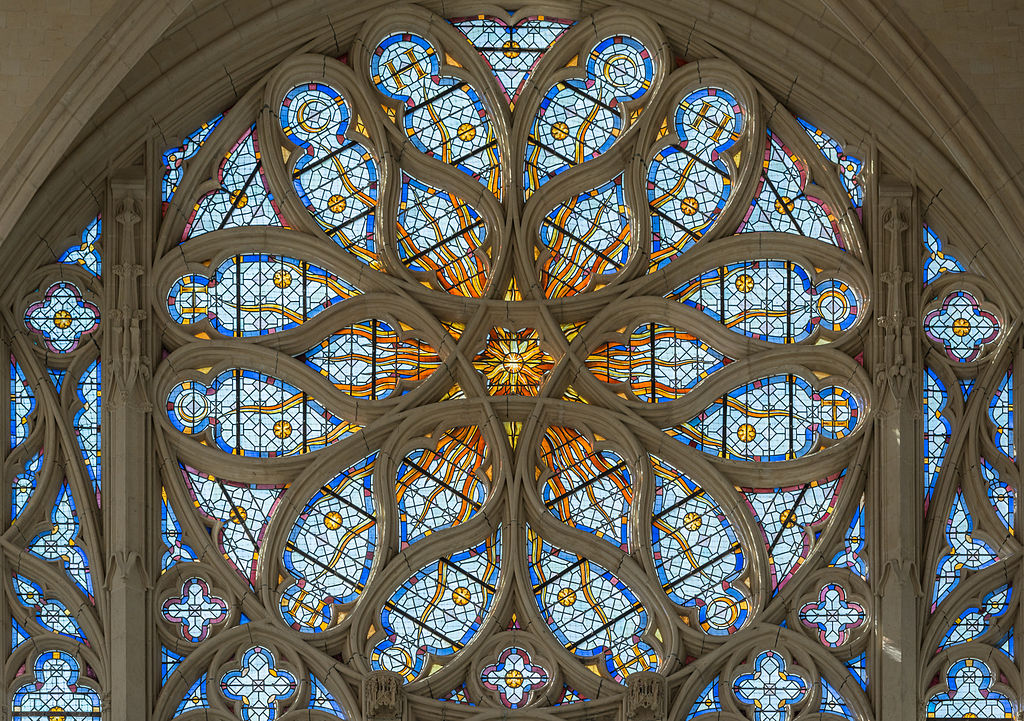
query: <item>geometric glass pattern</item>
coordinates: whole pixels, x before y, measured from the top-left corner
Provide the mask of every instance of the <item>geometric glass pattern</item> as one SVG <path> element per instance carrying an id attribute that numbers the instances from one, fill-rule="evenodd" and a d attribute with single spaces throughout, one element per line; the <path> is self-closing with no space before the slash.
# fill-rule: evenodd
<path id="1" fill-rule="evenodd" d="M 802 118 L 797 118 L 799 122 L 827 159 L 838 167 L 840 179 L 849 196 L 853 207 L 860 208 L 863 204 L 863 195 L 864 191 L 858 175 L 862 167 L 862 162 L 857 158 L 847 155 L 840 144 L 826 133 L 812 125 Z"/>
<path id="2" fill-rule="evenodd" d="M 987 664 L 976 658 L 966 658 L 953 663 L 949 668 L 946 675 L 946 681 L 949 690 L 932 696 L 927 705 L 927 718 L 945 719 L 961 718 L 1012 719 L 1014 715 L 1013 705 L 1006 696 L 995 691 L 991 687 L 994 679 L 992 672 Z"/>
<path id="3" fill-rule="evenodd" d="M 503 650 L 495 663 L 484 668 L 481 673 L 481 681 L 484 687 L 498 692 L 502 704 L 511 709 L 519 708 L 528 702 L 532 691 L 547 684 L 549 680 L 549 673 L 541 666 L 533 663 L 529 654 L 524 648 L 510 647 Z"/>
<path id="4" fill-rule="evenodd" d="M 731 390 L 686 423 L 665 429 L 666 433 L 682 442 L 706 453 L 726 458 L 762 462 L 795 459 L 818 450 L 823 439 L 842 439 L 852 432 L 858 421 L 859 405 L 850 392 L 838 386 L 829 386 L 816 391 L 804 378 L 793 375 L 777 375 L 758 380 Z"/>
<path id="5" fill-rule="evenodd" d="M 809 179 L 808 166 L 805 160 L 793 153 L 782 141 L 776 133 L 769 129 L 764 153 L 763 168 L 758 192 L 739 232 L 771 231 L 801 235 L 840 247 L 845 248 L 836 218 L 827 204 L 818 198 L 806 195 L 804 191 Z"/>
<path id="6" fill-rule="evenodd" d="M 946 296 L 941 306 L 925 316 L 923 323 L 925 332 L 929 339 L 943 346 L 947 355 L 961 362 L 973 361 L 979 354 L 983 346 L 995 341 L 1000 331 L 1000 322 L 994 315 L 984 310 L 972 294 L 965 291 L 956 291 Z"/>
<path id="7" fill-rule="evenodd" d="M 840 646 L 849 639 L 851 630 L 864 624 L 866 614 L 862 605 L 848 601 L 845 589 L 837 583 L 831 583 L 821 587 L 817 600 L 802 605 L 799 612 L 802 623 L 809 628 L 816 628 L 819 641 L 824 645 L 831 647 Z"/>
<path id="8" fill-rule="evenodd" d="M 69 281 L 60 281 L 49 286 L 44 293 L 43 300 L 30 305 L 25 312 L 24 321 L 29 330 L 42 336 L 48 350 L 55 353 L 68 353 L 77 349 L 84 335 L 90 334 L 99 327 L 99 310 L 96 305 L 83 299 L 81 291 L 75 284 Z"/>
<path id="9" fill-rule="evenodd" d="M 101 257 L 97 246 L 101 236 L 101 216 L 96 216 L 81 233 L 81 243 L 77 246 L 71 246 L 60 258 L 58 262 L 79 266 L 95 277 L 100 277 L 101 271 Z"/>
<path id="10" fill-rule="evenodd" d="M 558 641 L 576 656 L 601 661 L 609 674 L 620 683 L 627 675 L 639 671 L 658 670 L 659 658 L 655 650 L 642 639 L 648 626 L 648 614 L 637 596 L 620 580 L 601 566 L 574 553 L 553 547 L 528 528 L 528 548 L 531 578 L 537 603 L 545 621 Z"/>
<path id="11" fill-rule="evenodd" d="M 525 199 L 529 199 L 541 186 L 560 173 L 603 154 L 616 142 L 625 128 L 620 104 L 636 100 L 646 94 L 655 78 L 656 67 L 654 58 L 642 42 L 630 36 L 622 35 L 602 39 L 586 56 L 585 78 L 571 78 L 555 84 L 546 93 L 535 116 L 527 139 L 524 178 Z"/>
<path id="12" fill-rule="evenodd" d="M 741 703 L 753 707 L 753 721 L 787 721 L 793 717 L 789 707 L 803 700 L 808 692 L 808 683 L 805 677 L 788 670 L 785 658 L 775 651 L 765 649 L 753 659 L 752 671 L 738 676 L 733 683 L 733 692 Z"/>
<path id="13" fill-rule="evenodd" d="M 413 717 L 445 700 L 453 717 L 538 708 L 541 715 L 603 716 L 645 687 L 645 671 L 665 674 L 683 716 L 750 711 L 771 720 L 816 713 L 858 718 L 870 707 L 854 670 L 868 668 L 875 598 L 864 592 L 873 509 L 863 506 L 878 402 L 875 257 L 869 266 L 857 210 L 876 211 L 875 175 L 824 132 L 801 123 L 738 69 L 694 62 L 650 21 L 618 8 L 564 19 L 466 6 L 447 19 L 419 6 L 389 7 L 342 28 L 328 57 L 315 42 L 265 75 L 244 73 L 245 95 L 221 116 L 182 104 L 171 139 L 150 149 L 139 248 L 129 248 L 130 213 L 120 211 L 121 183 L 106 184 L 102 240 L 97 209 L 53 212 L 77 220 L 42 268 L 27 268 L 3 317 L 21 327 L 2 329 L 12 361 L 9 414 L 13 446 L 4 457 L 11 493 L 16 565 L 12 669 L 57 646 L 106 694 L 107 651 L 125 640 L 107 633 L 114 591 L 139 564 L 149 581 L 153 679 L 161 672 L 160 717 L 236 715 L 246 720 L 345 715 L 373 670 L 398 673 Z M 934 370 L 944 390 L 960 379 L 1001 397 L 992 407 L 977 393 L 966 406 L 996 423 L 961 470 L 989 494 L 965 493 L 978 524 L 948 544 L 959 579 L 929 640 L 960 624 L 948 642 L 994 644 L 1011 624 L 970 559 L 974 540 L 1012 562 L 1015 476 L 997 449 L 1010 448 L 1012 394 L 993 391 L 992 372 L 952 361 Z M 153 533 L 134 553 L 109 555 L 128 517 Z M 157 405 L 139 447 L 126 447 L 122 418 L 143 418 Z M 951 437 L 965 404 L 943 395 Z M 929 509 L 950 509 L 944 480 Z M 99 327 L 99 309 L 116 309 L 116 325 Z M 1014 333 L 993 296 L 991 315 Z M 125 479 L 124 460 L 147 470 Z M 202 95 L 223 83 L 195 79 Z M 137 372 L 138 398 L 122 392 Z"/>
<path id="14" fill-rule="evenodd" d="M 495 195 L 501 197 L 500 150 L 492 123 L 477 91 L 467 83 L 461 83 L 456 78 L 441 75 L 438 51 L 428 40 L 415 34 L 392 34 L 381 40 L 372 51 L 370 73 L 373 84 L 382 95 L 405 105 L 401 117 L 405 132 L 415 147 L 429 157 L 434 157 L 457 168 L 479 181 Z"/>
<path id="15" fill-rule="evenodd" d="M 240 669 L 228 671 L 222 678 L 220 684 L 221 693 L 228 699 L 238 701 L 238 710 L 242 721 L 272 721 L 277 717 L 278 703 L 291 697 L 296 690 L 296 678 L 291 673 L 276 666 L 276 660 L 273 653 L 267 649 L 257 646 L 246 650 L 240 661 Z"/>
<path id="16" fill-rule="evenodd" d="M 812 284 L 810 272 L 803 266 L 793 261 L 764 259 L 739 262 L 711 270 L 681 285 L 664 296 L 701 311 L 731 330 L 749 337 L 774 343 L 796 343 L 808 339 L 819 326 L 830 332 L 846 331 L 856 321 L 861 303 L 856 290 L 840 279 L 826 279 Z"/>
<path id="17" fill-rule="evenodd" d="M 675 114 L 674 127 L 679 142 L 662 150 L 653 158 L 647 177 L 647 194 L 650 207 L 652 227 L 651 270 L 661 268 L 694 245 L 718 218 L 730 197 L 732 182 L 731 167 L 725 160 L 728 151 L 739 139 L 744 127 L 744 110 L 735 98 L 721 88 L 707 87 L 691 93 L 681 100 Z"/>
<path id="18" fill-rule="evenodd" d="M 425 672 L 426 655 L 444 656 L 458 653 L 473 637 L 484 621 L 492 605 L 499 575 L 501 547 L 500 536 L 495 535 L 477 546 L 443 557 L 420 569 L 398 588 L 385 603 L 379 619 L 383 637 L 371 650 L 371 668 L 392 671 L 413 680 Z"/>
<path id="19" fill-rule="evenodd" d="M 948 552 L 942 555 L 937 568 L 931 607 L 933 611 L 952 591 L 962 580 L 963 571 L 975 571 L 990 566 L 999 560 L 995 550 L 988 542 L 973 535 L 975 524 L 962 491 L 957 490 L 946 524 L 945 538 L 948 545 Z"/>
<path id="20" fill-rule="evenodd" d="M 61 721 L 67 718 L 83 719 L 87 721 L 101 721 L 101 698 L 92 687 L 81 682 L 81 665 L 74 656 L 63 651 L 54 650 L 43 652 L 37 657 L 29 674 L 18 679 L 34 679 L 23 685 L 16 686 L 13 693 L 11 710 L 16 721 Z"/>
<path id="21" fill-rule="evenodd" d="M 547 49 L 572 25 L 572 21 L 549 18 L 542 16 L 524 18 L 513 24 L 500 17 L 483 15 L 474 17 L 454 18 L 450 21 L 478 51 L 493 73 L 511 106 L 515 103 L 527 78 Z"/>

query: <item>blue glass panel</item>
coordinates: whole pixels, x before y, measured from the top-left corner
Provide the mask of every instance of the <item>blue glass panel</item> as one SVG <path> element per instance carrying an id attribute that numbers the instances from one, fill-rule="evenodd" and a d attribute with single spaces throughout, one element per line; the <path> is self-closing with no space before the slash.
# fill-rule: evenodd
<path id="1" fill-rule="evenodd" d="M 924 432 L 923 449 L 924 491 L 925 509 L 929 505 L 942 464 L 945 458 L 946 451 L 951 435 L 951 425 L 942 414 L 947 404 L 947 394 L 945 386 L 936 374 L 929 368 L 925 368 L 923 383 L 923 418 Z"/>
<path id="2" fill-rule="evenodd" d="M 857 721 L 857 716 L 852 712 L 848 703 L 843 697 L 838 690 L 822 676 L 821 681 L 822 686 L 819 713 L 826 713 L 849 719 L 849 721 Z"/>
<path id="3" fill-rule="evenodd" d="M 430 42 L 415 33 L 392 34 L 379 42 L 371 58 L 371 79 L 378 90 L 387 96 L 404 103 L 403 126 L 412 144 L 427 155 L 452 165 L 478 180 L 496 196 L 501 197 L 500 153 L 496 136 L 480 96 L 470 85 L 453 77 L 441 75 L 437 50 Z"/>
<path id="4" fill-rule="evenodd" d="M 954 621 L 944 635 L 938 647 L 939 650 L 952 646 L 973 641 L 985 634 L 992 626 L 996 619 L 1003 616 L 1009 610 L 1012 590 L 1010 585 L 1003 585 L 986 594 L 983 598 L 980 605 L 967 607 Z"/>
<path id="5" fill-rule="evenodd" d="M 377 454 L 373 453 L 352 465 L 329 481 L 309 499 L 290 531 L 283 553 L 284 566 L 296 582 L 283 591 L 280 602 L 283 619 L 297 630 L 309 632 L 325 631 L 333 620 L 333 604 L 346 604 L 356 600 L 363 590 L 371 569 L 377 542 L 376 507 L 372 494 L 373 469 Z"/>
<path id="6" fill-rule="evenodd" d="M 741 135 L 744 125 L 744 111 L 735 97 L 720 88 L 706 87 L 693 92 L 682 99 L 675 113 L 674 130 L 680 141 L 659 151 L 652 160 L 647 175 L 647 195 L 652 221 L 651 271 L 662 267 L 690 248 L 709 230 L 725 207 L 732 188 L 731 167 L 723 158 Z"/>
<path id="7" fill-rule="evenodd" d="M 41 449 L 36 455 L 28 459 L 24 465 L 24 471 L 16 475 L 12 482 L 12 499 L 11 520 L 17 519 L 27 505 L 37 485 L 37 477 L 43 462 L 43 452 Z"/>
<path id="8" fill-rule="evenodd" d="M 101 363 L 97 360 L 90 364 L 79 381 L 76 390 L 78 398 L 83 407 L 74 416 L 74 428 L 80 451 L 88 475 L 92 482 L 98 506 L 101 498 L 101 457 L 102 453 L 101 412 L 102 395 L 101 384 Z"/>
<path id="9" fill-rule="evenodd" d="M 170 390 L 167 401 L 167 414 L 175 428 L 188 435 L 203 434 L 209 428 L 216 443 L 225 452 L 254 457 L 272 457 L 308 453 L 324 448 L 360 430 L 362 426 L 342 420 L 325 409 L 321 404 L 293 385 L 260 372 L 236 368 L 223 371 L 207 386 L 192 380 L 181 382 Z"/>
<path id="10" fill-rule="evenodd" d="M 207 683 L 207 674 L 204 672 L 192 685 L 186 692 L 181 702 L 177 708 L 172 718 L 176 718 L 186 712 L 195 709 L 204 709 L 209 708 L 206 689 Z"/>
<path id="11" fill-rule="evenodd" d="M 943 273 L 956 272 L 965 272 L 965 268 L 957 258 L 950 254 L 943 251 L 943 242 L 928 225 L 923 225 L 923 240 L 927 253 L 924 264 L 923 280 L 926 285 L 940 277 Z"/>
<path id="12" fill-rule="evenodd" d="M 818 526 L 832 515 L 846 470 L 820 480 L 805 484 L 782 488 L 766 489 L 743 489 L 747 503 L 759 526 L 768 552 L 769 564 L 773 595 L 791 579 L 810 553 L 813 539 L 807 532 L 807 526 Z"/>
<path id="13" fill-rule="evenodd" d="M 986 490 L 989 500 L 1006 529 L 1013 535 L 1015 524 L 1015 509 L 1016 493 L 1013 487 L 1001 479 L 997 470 L 983 458 L 980 458 L 980 468 L 983 479 L 986 483 Z"/>
<path id="14" fill-rule="evenodd" d="M 649 624 L 648 614 L 639 599 L 625 584 L 606 569 L 572 552 L 556 548 L 527 529 L 530 575 L 537 604 L 548 627 L 568 651 L 581 658 L 600 660 L 612 678 L 622 683 L 629 674 L 641 671 L 657 671 L 660 661 L 653 648 L 642 638 Z"/>
<path id="15" fill-rule="evenodd" d="M 59 718 L 72 718 L 84 721 L 101 721 L 102 704 L 99 694 L 90 687 L 79 681 L 81 668 L 77 659 L 68 652 L 53 650 L 41 652 L 33 665 L 34 680 L 14 689 L 11 708 L 14 721 L 41 721 L 54 718 L 54 709 L 59 709 Z M 18 680 L 29 678 L 21 675 Z"/>
<path id="16" fill-rule="evenodd" d="M 29 418 L 35 409 L 36 405 L 35 394 L 27 382 L 24 371 L 13 355 L 10 357 L 10 399 L 11 439 L 10 443 L 12 449 L 26 439 L 29 429 Z"/>
<path id="17" fill-rule="evenodd" d="M 527 199 L 551 178 L 575 166 L 597 157 L 609 149 L 619 137 L 624 125 L 619 104 L 643 96 L 655 78 L 655 61 L 646 47 L 637 39 L 627 36 L 616 36 L 604 39 L 593 48 L 587 57 L 585 77 L 560 81 L 549 89 L 541 103 L 533 122 L 527 142 L 524 175 L 524 191 Z"/>
<path id="18" fill-rule="evenodd" d="M 80 266 L 95 277 L 101 277 L 101 255 L 97 247 L 101 236 L 101 216 L 97 215 L 82 231 L 80 244 L 70 248 L 59 258 L 59 262 Z"/>
<path id="19" fill-rule="evenodd" d="M 819 326 L 831 332 L 846 331 L 857 320 L 862 303 L 858 293 L 848 284 L 840 279 L 826 278 L 812 286 L 809 270 L 792 261 L 764 259 L 734 263 L 708 271 L 673 290 L 665 296 L 701 311 L 733 331 L 750 337 L 775 343 L 795 343 L 808 338 Z"/>
<path id="20" fill-rule="evenodd" d="M 720 636 L 727 635 L 739 629 L 748 618 L 750 607 L 749 593 L 744 584 L 736 582 L 744 569 L 745 559 L 739 539 L 723 508 L 697 483 L 659 457 L 650 455 L 655 481 L 655 494 L 652 522 L 652 544 L 655 567 L 660 582 L 671 600 L 680 606 L 698 608 L 698 624 L 705 633 Z"/>
<path id="21" fill-rule="evenodd" d="M 818 450 L 822 439 L 842 439 L 853 431 L 859 419 L 859 404 L 850 392 L 838 386 L 828 386 L 815 391 L 806 380 L 794 375 L 777 375 L 750 382 L 727 393 L 687 423 L 665 429 L 666 433 L 703 452 L 726 458 L 761 462 L 793 459 Z"/>
<path id="22" fill-rule="evenodd" d="M 84 631 L 64 603 L 57 599 L 45 595 L 42 588 L 30 579 L 20 574 L 14 574 L 13 585 L 16 597 L 21 604 L 34 612 L 36 620 L 42 627 L 50 631 L 82 642 L 86 642 Z"/>
<path id="23" fill-rule="evenodd" d="M 11 621 L 11 650 L 13 651 L 24 642 L 30 640 L 30 635 L 12 616 Z"/>
<path id="24" fill-rule="evenodd" d="M 469 42 L 477 49 L 494 74 L 511 106 L 517 100 L 527 78 L 542 56 L 573 23 L 569 20 L 554 19 L 542 16 L 525 18 L 514 24 L 509 24 L 506 19 L 494 16 L 480 15 L 475 17 L 455 18 L 449 21 L 464 34 Z"/>
<path id="25" fill-rule="evenodd" d="M 739 232 L 771 231 L 807 236 L 845 249 L 836 219 L 832 211 L 824 201 L 805 194 L 804 189 L 808 181 L 808 168 L 806 162 L 787 148 L 773 131 L 769 130 L 759 188 Z"/>
<path id="26" fill-rule="evenodd" d="M 865 500 L 862 496 L 843 538 L 844 550 L 834 555 L 829 565 L 835 567 L 849 569 L 865 580 L 868 580 L 868 569 L 865 551 L 866 532 L 865 525 Z"/>
<path id="27" fill-rule="evenodd" d="M 372 155 L 366 147 L 344 136 L 350 125 L 350 111 L 343 96 L 332 87 L 323 83 L 310 83 L 294 87 L 286 94 L 280 109 L 280 122 L 285 135 L 298 146 L 302 153 L 293 168 L 293 183 L 300 199 L 323 230 L 341 246 L 366 263 L 380 269 L 377 244 L 374 238 L 375 209 L 378 198 L 378 170 Z"/>
<path id="28" fill-rule="evenodd" d="M 168 679 L 177 669 L 184 660 L 184 656 L 178 655 L 166 647 L 161 646 L 161 682 L 166 685 Z"/>
<path id="29" fill-rule="evenodd" d="M 170 148 L 163 153 L 162 160 L 165 169 L 162 184 L 162 197 L 165 209 L 172 199 L 182 181 L 185 169 L 184 162 L 195 156 L 210 134 L 223 118 L 223 114 L 219 114 L 203 124 L 184 139 L 180 146 Z"/>
<path id="30" fill-rule="evenodd" d="M 863 190 L 858 175 L 862 167 L 862 162 L 857 158 L 847 155 L 840 144 L 830 136 L 801 118 L 797 118 L 798 121 L 826 158 L 838 167 L 840 178 L 854 207 L 859 208 L 863 205 Z"/>
<path id="31" fill-rule="evenodd" d="M 986 542 L 972 535 L 975 525 L 962 491 L 957 490 L 946 526 L 945 537 L 949 550 L 941 556 L 937 565 L 936 577 L 931 607 L 933 611 L 959 584 L 965 571 L 974 571 L 993 565 L 998 559 L 995 550 Z"/>
<path id="32" fill-rule="evenodd" d="M 176 323 L 188 325 L 207 320 L 217 332 L 227 336 L 244 337 L 262 336 L 298 327 L 331 306 L 361 294 L 360 289 L 322 268 L 297 259 L 265 253 L 250 253 L 227 259 L 208 277 L 201 275 L 186 275 L 174 282 L 167 296 L 169 314 Z"/>
<path id="33" fill-rule="evenodd" d="M 1009 698 L 991 689 L 992 682 L 996 680 L 987 664 L 978 659 L 967 658 L 952 663 L 946 675 L 946 681 L 949 691 L 934 695 L 928 700 L 926 718 L 947 719 L 975 718 L 994 719 L 1014 719 L 1013 704 Z"/>
<path id="34" fill-rule="evenodd" d="M 182 474 L 196 509 L 206 518 L 219 524 L 219 530 L 215 540 L 224 558 L 239 574 L 243 580 L 255 588 L 257 581 L 258 560 L 267 527 L 285 489 L 286 485 L 234 483 L 196 470 L 188 466 L 181 465 Z"/>
<path id="35" fill-rule="evenodd" d="M 691 707 L 684 721 L 706 714 L 718 713 L 722 710 L 719 687 L 720 685 L 720 679 L 717 675 L 700 693 L 697 699 Z"/>
<path id="36" fill-rule="evenodd" d="M 994 440 L 997 448 L 1012 460 L 1016 460 L 1016 452 L 1014 446 L 1014 412 L 1013 389 L 1013 372 L 1011 366 L 1002 378 L 996 392 L 990 401 L 988 413 L 990 419 L 995 426 Z"/>
<path id="37" fill-rule="evenodd" d="M 384 637 L 371 651 L 371 668 L 387 670 L 400 674 L 410 681 L 423 674 L 427 654 L 440 657 L 456 654 L 472 640 L 482 625 L 492 605 L 500 569 L 500 533 L 476 546 L 441 558 L 420 569 L 398 588 L 385 603 L 380 616 L 380 627 Z"/>
<path id="38" fill-rule="evenodd" d="M 246 130 L 226 155 L 219 168 L 217 179 L 220 187 L 206 193 L 197 200 L 185 227 L 183 241 L 211 232 L 227 228 L 253 226 L 284 226 L 273 195 L 269 192 L 262 166 L 261 152 L 255 124 Z"/>
<path id="39" fill-rule="evenodd" d="M 165 549 L 161 561 L 161 573 L 165 572 L 175 564 L 179 562 L 187 562 L 199 560 L 196 553 L 190 546 L 184 543 L 182 528 L 167 497 L 166 489 L 162 488 L 161 519 L 161 536 Z"/>
<path id="40" fill-rule="evenodd" d="M 52 525 L 51 529 L 36 536 L 29 542 L 27 550 L 34 555 L 46 561 L 57 561 L 61 563 L 66 573 L 76 586 L 90 601 L 94 601 L 92 580 L 87 556 L 79 537 L 80 525 L 73 497 L 69 485 L 65 482 L 59 489 L 56 501 L 50 515 Z"/>

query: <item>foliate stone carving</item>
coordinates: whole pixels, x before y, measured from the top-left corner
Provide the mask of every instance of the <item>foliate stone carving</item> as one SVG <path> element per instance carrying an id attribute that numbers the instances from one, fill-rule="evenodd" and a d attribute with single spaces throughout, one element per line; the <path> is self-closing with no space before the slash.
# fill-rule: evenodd
<path id="1" fill-rule="evenodd" d="M 664 721 L 667 717 L 667 688 L 666 679 L 663 675 L 653 672 L 641 672 L 628 676 L 627 681 L 627 691 L 624 701 L 624 720 L 629 721 Z"/>
<path id="2" fill-rule="evenodd" d="M 405 714 L 405 703 L 402 677 L 398 674 L 386 671 L 373 671 L 366 675 L 363 681 L 362 693 L 363 701 L 363 717 L 365 721 L 403 721 Z"/>

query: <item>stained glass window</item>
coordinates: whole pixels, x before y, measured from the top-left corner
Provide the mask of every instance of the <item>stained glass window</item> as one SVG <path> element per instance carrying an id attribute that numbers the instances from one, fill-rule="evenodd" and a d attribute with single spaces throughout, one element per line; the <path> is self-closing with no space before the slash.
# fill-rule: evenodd
<path id="1" fill-rule="evenodd" d="M 663 693 L 669 719 L 746 715 L 754 721 L 874 718 L 880 680 L 878 586 L 908 572 L 921 603 L 919 708 L 931 718 L 1016 714 L 1021 540 L 1013 375 L 1024 361 L 1016 319 L 970 239 L 939 214 L 905 219 L 913 231 L 864 234 L 882 224 L 875 160 L 886 147 L 842 123 L 811 125 L 730 63 L 666 35 L 653 17 L 611 6 L 598 13 L 459 7 L 447 18 L 412 4 L 356 20 L 327 49 L 317 39 L 263 75 L 247 74 L 232 108 L 188 108 L 188 124 L 150 141 L 144 197 L 129 201 L 120 181 L 64 231 L 45 265 L 28 269 L 6 300 L 1 343 L 8 355 L 5 535 L 4 626 L 12 635 L 7 704 L 17 719 L 97 718 L 110 685 L 108 617 L 117 583 L 146 584 L 147 652 L 155 718 L 314 719 L 528 714 L 609 719 Z M 890 491 L 911 489 L 918 557 L 900 565 L 878 532 Z M 127 508 L 138 526 L 123 546 Z"/>

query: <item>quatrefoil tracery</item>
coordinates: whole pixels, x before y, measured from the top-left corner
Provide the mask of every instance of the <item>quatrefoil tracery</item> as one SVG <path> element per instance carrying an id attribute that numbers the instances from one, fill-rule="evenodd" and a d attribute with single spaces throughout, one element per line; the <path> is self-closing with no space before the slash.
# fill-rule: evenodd
<path id="1" fill-rule="evenodd" d="M 557 44 L 524 76 L 511 63 L 501 89 L 451 27 L 423 37 L 400 28 L 401 14 L 366 29 L 352 66 L 307 57 L 282 65 L 263 91 L 267 108 L 254 125 L 256 90 L 220 122 L 197 160 L 238 175 L 231 154 L 259 144 L 250 194 L 225 182 L 190 214 L 173 211 L 193 203 L 198 179 L 185 173 L 161 234 L 167 254 L 156 264 L 170 355 L 155 377 L 169 442 L 185 464 L 214 483 L 234 465 L 250 478 L 289 486 L 261 532 L 262 546 L 231 562 L 254 587 L 259 572 L 269 616 L 344 652 L 361 668 L 389 670 L 433 686 L 457 680 L 464 647 L 514 614 L 529 620 L 544 654 L 583 696 L 598 690 L 579 660 L 618 682 L 637 671 L 676 669 L 685 642 L 722 641 L 760 616 L 820 541 L 840 539 L 832 511 L 857 483 L 843 476 L 871 403 L 860 367 L 832 344 L 856 333 L 869 309 L 857 227 L 834 209 L 826 166 L 796 122 L 784 117 L 769 137 L 747 78 L 719 63 L 702 86 L 687 67 L 674 74 L 656 29 L 609 12 L 599 18 L 596 39 L 573 27 L 558 42 L 582 51 L 577 66 Z M 795 464 L 785 508 L 755 503 L 750 468 L 779 460 Z M 775 244 L 753 255 L 747 238 L 726 239 L 744 220 L 743 204 L 784 186 L 791 195 L 757 211 L 759 238 Z M 601 101 L 602 137 L 567 124 L 570 106 Z M 780 156 L 785 178 L 759 178 L 764 147 Z M 759 514 L 772 513 L 778 537 L 766 538 Z M 578 131 L 572 155 L 558 151 Z M 244 209 L 251 196 L 270 210 Z M 516 107 L 494 103 L 500 90 Z"/>

